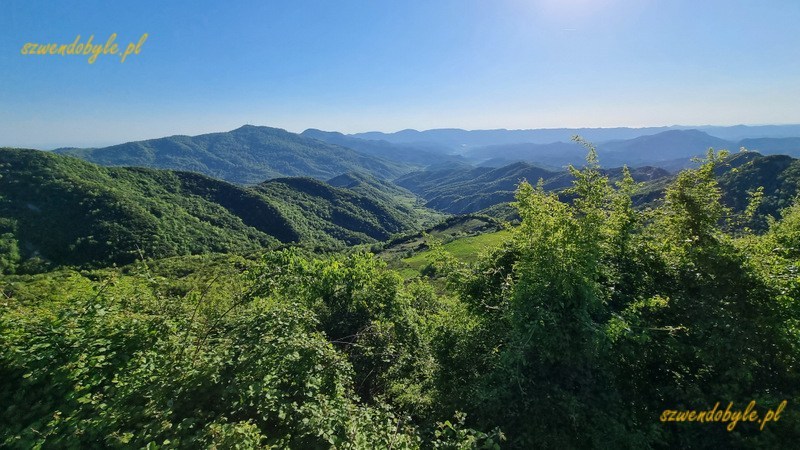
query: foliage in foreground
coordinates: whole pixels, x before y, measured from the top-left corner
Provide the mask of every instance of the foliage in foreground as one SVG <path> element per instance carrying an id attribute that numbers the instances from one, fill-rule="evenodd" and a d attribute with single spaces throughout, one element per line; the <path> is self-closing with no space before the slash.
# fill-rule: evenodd
<path id="1" fill-rule="evenodd" d="M 430 390 L 424 386 L 433 362 L 421 329 L 429 325 L 415 310 L 433 312 L 446 306 L 430 304 L 417 309 L 411 303 L 433 294 L 417 283 L 405 289 L 380 260 L 364 254 L 322 260 L 303 258 L 292 250 L 268 254 L 263 262 L 239 275 L 230 274 L 176 297 L 163 292 L 178 292 L 175 282 L 159 282 L 145 265 L 136 274 L 122 277 L 107 271 L 99 281 L 68 270 L 7 285 L 0 325 L 0 415 L 3 425 L 0 434 L 2 445 L 15 448 L 157 447 L 170 448 L 413 448 L 422 445 L 446 448 L 475 444 L 492 448 L 497 437 L 465 428 L 461 420 L 432 423 L 425 430 L 414 425 L 430 406 Z"/>
<path id="2" fill-rule="evenodd" d="M 476 427 L 499 426 L 515 448 L 552 447 L 576 448 L 709 447 L 772 446 L 792 442 L 800 433 L 797 408 L 760 431 L 757 424 L 741 423 L 730 432 L 720 423 L 660 423 L 663 410 L 709 410 L 718 401 L 724 409 L 730 401 L 741 410 L 754 399 L 762 415 L 785 399 L 791 407 L 800 401 L 798 386 L 798 262 L 800 206 L 794 206 L 762 236 L 732 236 L 726 224 L 745 221 L 722 206 L 713 168 L 725 157 L 712 154 L 699 169 L 683 172 L 669 188 L 663 206 L 642 212 L 632 207 L 633 180 L 627 176 L 614 188 L 597 168 L 592 149 L 587 169 L 574 171 L 573 204 L 565 204 L 543 190 L 523 183 L 517 195 L 522 224 L 511 242 L 472 267 L 461 267 L 444 257 L 439 265 L 472 313 L 472 325 L 451 330 L 447 341 L 439 344 L 442 381 L 438 388 L 445 407 L 466 411 Z"/>

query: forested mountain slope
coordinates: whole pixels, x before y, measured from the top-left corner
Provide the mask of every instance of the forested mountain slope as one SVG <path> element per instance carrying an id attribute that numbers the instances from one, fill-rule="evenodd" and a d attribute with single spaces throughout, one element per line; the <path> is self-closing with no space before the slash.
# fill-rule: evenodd
<path id="1" fill-rule="evenodd" d="M 784 155 L 776 155 L 762 156 L 754 152 L 746 152 L 732 155 L 740 158 L 730 169 L 722 171 L 718 175 L 719 182 L 723 193 L 723 202 L 737 211 L 742 211 L 747 207 L 751 193 L 759 188 L 763 188 L 763 196 L 759 206 L 755 211 L 754 223 L 749 224 L 759 229 L 766 229 L 766 217 L 778 218 L 781 210 L 791 205 L 800 191 L 800 160 Z"/>
<path id="2" fill-rule="evenodd" d="M 383 177 L 395 176 L 409 170 L 402 164 L 388 161 L 279 129 L 260 126 L 245 125 L 233 131 L 191 136 L 174 136 L 122 144 L 109 147 L 92 149 L 60 149 L 55 152 L 71 155 L 105 166 L 135 166 L 196 172 L 235 183 L 255 184 L 270 178 L 292 176 L 308 176 L 324 180 L 351 171 L 364 171 Z"/>
<path id="3" fill-rule="evenodd" d="M 545 169 L 526 162 L 518 162 L 499 168 L 489 168 L 485 167 L 471 168 L 458 167 L 451 169 L 415 172 L 400 177 L 395 182 L 427 200 L 426 206 L 438 210 L 454 214 L 465 214 L 479 211 L 501 203 L 513 201 L 516 188 L 522 180 L 535 184 L 541 179 L 546 190 L 558 191 L 570 186 L 574 180 L 567 171 L 556 171 Z M 669 176 L 669 172 L 653 167 L 632 168 L 631 172 L 635 181 L 649 181 Z M 621 168 L 601 171 L 613 178 L 620 178 Z"/>
<path id="4" fill-rule="evenodd" d="M 7 271 L 19 265 L 35 271 L 49 265 L 97 265 L 126 264 L 142 256 L 155 257 L 213 252 L 247 252 L 291 242 L 313 245 L 333 246 L 381 240 L 396 232 L 411 230 L 424 222 L 425 217 L 417 217 L 416 209 L 393 203 L 388 197 L 381 200 L 341 188 L 334 188 L 316 180 L 290 179 L 267 183 L 256 188 L 245 188 L 195 173 L 139 168 L 106 168 L 73 158 L 35 150 L 1 149 L 0 154 L 0 220 L 4 266 Z M 312 209 L 303 210 L 303 205 L 313 205 Z"/>
<path id="5" fill-rule="evenodd" d="M 311 178 L 294 177 L 273 179 L 256 186 L 254 190 L 279 205 L 282 213 L 292 224 L 295 229 L 301 230 L 310 243 L 323 244 L 330 244 L 331 240 L 351 245 L 388 239 L 394 234 L 420 228 L 431 217 L 437 217 L 435 213 L 426 213 L 423 208 L 411 208 L 397 202 L 390 197 L 363 190 L 359 192 L 343 188 L 338 188 Z"/>

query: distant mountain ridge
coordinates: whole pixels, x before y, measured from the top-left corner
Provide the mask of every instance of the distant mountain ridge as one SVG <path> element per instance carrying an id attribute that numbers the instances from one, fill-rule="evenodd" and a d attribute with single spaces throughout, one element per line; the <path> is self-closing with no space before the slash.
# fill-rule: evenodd
<path id="1" fill-rule="evenodd" d="M 410 169 L 402 164 L 359 153 L 351 149 L 331 144 L 276 128 L 246 125 L 233 131 L 190 136 L 174 136 L 127 143 L 104 148 L 88 149 L 58 149 L 55 153 L 73 156 L 104 166 L 135 166 L 196 172 L 231 182 L 245 184 L 255 184 L 271 178 L 291 176 L 308 176 L 324 180 L 350 171 L 364 171 L 385 178 L 396 176 Z"/>
<path id="2" fill-rule="evenodd" d="M 465 159 L 458 155 L 453 155 L 449 148 L 443 145 L 435 144 L 397 144 L 382 140 L 372 140 L 353 137 L 337 132 L 330 132 L 313 129 L 307 129 L 300 134 L 302 136 L 353 149 L 364 154 L 403 164 L 407 164 L 422 168 L 432 165 L 461 161 Z"/>
<path id="3" fill-rule="evenodd" d="M 660 162 L 678 159 L 689 159 L 695 156 L 703 156 L 709 148 L 720 149 L 731 149 L 734 144 L 701 131 L 692 129 L 693 130 L 669 130 L 653 135 L 641 136 L 630 140 L 606 142 L 597 145 L 598 153 L 602 163 L 614 166 L 626 164 L 630 166 L 649 165 L 656 165 Z"/>
<path id="4" fill-rule="evenodd" d="M 597 143 L 615 140 L 625 140 L 672 130 L 698 130 L 724 140 L 737 141 L 747 138 L 783 138 L 800 136 L 800 124 L 795 125 L 731 126 L 668 126 L 635 128 L 629 127 L 589 128 L 553 128 L 510 130 L 504 129 L 484 130 L 444 129 L 433 129 L 421 131 L 409 129 L 392 133 L 374 132 L 356 133 L 349 136 L 373 140 L 383 140 L 393 143 L 433 143 L 447 146 L 453 149 L 463 149 L 483 146 L 527 143 L 538 144 L 550 144 L 556 142 L 569 142 L 572 136 L 579 135 L 589 141 Z"/>
<path id="5" fill-rule="evenodd" d="M 764 154 L 784 154 L 795 157 L 800 157 L 800 137 L 786 137 L 782 138 L 748 138 L 740 140 L 737 144 L 741 147 Z"/>
<path id="6" fill-rule="evenodd" d="M 767 154 L 786 154 L 792 156 L 800 156 L 800 138 L 770 138 L 746 139 L 736 142 L 720 139 L 700 130 L 670 130 L 651 135 L 640 136 L 632 139 L 618 140 L 595 143 L 602 166 L 609 167 L 627 165 L 632 167 L 650 165 L 660 166 L 674 171 L 689 166 L 691 158 L 704 155 L 709 148 L 720 150 L 738 151 L 741 147 Z M 523 161 L 555 167 L 563 167 L 569 164 L 580 165 L 585 155 L 585 150 L 582 145 L 572 142 L 555 142 L 547 144 L 536 144 L 530 143 L 499 145 L 472 148 L 465 151 L 466 156 L 476 161 Z"/>
<path id="7" fill-rule="evenodd" d="M 440 129 L 423 131 L 405 130 L 395 133 L 368 132 L 353 135 L 310 129 L 298 134 L 275 128 L 246 125 L 233 131 L 195 136 L 175 136 L 128 143 L 97 149 L 58 149 L 53 152 L 71 155 L 106 166 L 135 166 L 192 171 L 239 184 L 256 184 L 268 179 L 290 176 L 304 176 L 327 180 L 342 174 L 358 172 L 389 180 L 420 169 L 449 168 L 464 165 L 482 165 L 495 168 L 521 161 L 556 170 L 562 169 L 569 164 L 580 165 L 583 161 L 586 149 L 570 140 L 573 135 L 578 135 L 597 146 L 601 164 L 605 167 L 630 166 L 657 166 L 674 171 L 690 166 L 692 157 L 705 154 L 708 148 L 736 150 L 741 146 L 767 154 L 784 154 L 800 157 L 800 136 L 800 125 L 772 126 L 701 127 L 597 128 L 518 130 L 482 130 Z M 719 136 L 746 137 L 738 140 L 730 140 Z"/>

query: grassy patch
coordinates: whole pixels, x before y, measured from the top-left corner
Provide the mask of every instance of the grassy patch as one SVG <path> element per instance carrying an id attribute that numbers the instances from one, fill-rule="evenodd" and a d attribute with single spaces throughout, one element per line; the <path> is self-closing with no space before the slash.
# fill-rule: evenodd
<path id="1" fill-rule="evenodd" d="M 488 249 L 500 246 L 506 239 L 510 238 L 511 233 L 508 229 L 494 232 L 460 238 L 454 240 L 443 245 L 443 248 L 459 260 L 466 263 L 475 262 L 480 254 Z M 431 262 L 431 252 L 428 250 L 424 250 L 406 258 L 401 259 L 398 269 L 405 278 L 410 278 L 419 274 L 420 270 Z"/>

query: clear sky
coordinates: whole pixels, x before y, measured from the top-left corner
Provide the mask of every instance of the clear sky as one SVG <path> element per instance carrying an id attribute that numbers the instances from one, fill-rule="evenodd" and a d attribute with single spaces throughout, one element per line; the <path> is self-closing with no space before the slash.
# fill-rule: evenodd
<path id="1" fill-rule="evenodd" d="M 0 6 L 0 145 L 41 148 L 102 145 L 160 136 L 230 130 L 246 123 L 274 126 L 298 132 L 310 127 L 348 132 L 454 127 L 470 129 L 800 123 L 800 0 L 415 0 L 235 1 L 96 1 L 68 2 L 4 0 Z M 113 32 L 122 48 L 148 34 L 139 54 L 121 59 L 103 54 L 91 65 L 84 56 L 22 55 L 25 43 L 72 43 L 79 34 L 83 43 L 93 34 L 95 43 L 104 43 Z"/>

